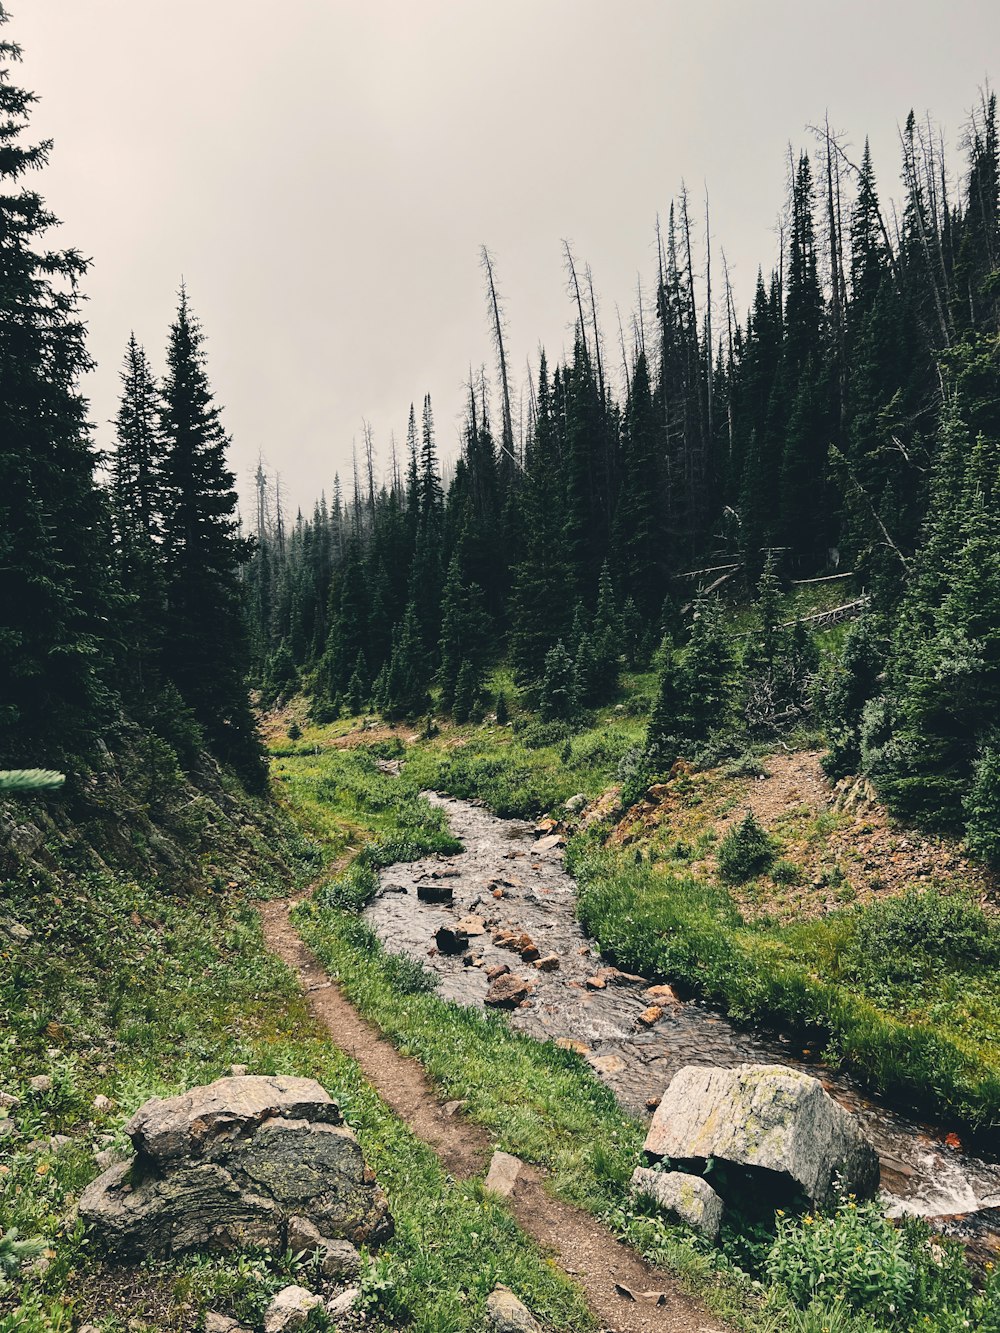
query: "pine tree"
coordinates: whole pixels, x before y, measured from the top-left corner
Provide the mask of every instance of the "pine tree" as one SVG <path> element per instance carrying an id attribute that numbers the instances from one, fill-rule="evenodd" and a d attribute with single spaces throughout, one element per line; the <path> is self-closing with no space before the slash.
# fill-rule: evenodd
<path id="1" fill-rule="evenodd" d="M 615 514 L 613 543 L 616 567 L 622 584 L 641 611 L 650 614 L 656 610 L 663 595 L 664 571 L 668 564 L 661 514 L 661 461 L 663 450 L 662 433 L 655 412 L 645 354 L 640 352 L 632 374 L 625 417 L 622 445 L 622 480 Z"/>
<path id="2" fill-rule="evenodd" d="M 453 708 L 454 719 L 460 725 L 468 722 L 476 708 L 480 685 L 480 681 L 476 667 L 470 660 L 464 659 L 458 674 L 454 695 Z"/>
<path id="3" fill-rule="evenodd" d="M 189 310 L 186 292 L 182 286 L 177 314 L 170 330 L 167 354 L 168 371 L 163 390 L 163 543 L 166 583 L 164 670 L 189 705 L 217 754 L 235 767 L 248 785 L 260 789 L 266 781 L 261 749 L 250 707 L 245 679 L 246 641 L 239 572 L 250 556 L 251 543 L 239 535 L 234 477 L 226 465 L 227 440 L 207 377 L 201 329 Z"/>
<path id="4" fill-rule="evenodd" d="M 115 423 L 116 447 L 111 461 L 109 493 L 117 575 L 126 599 L 120 618 L 120 634 L 125 647 L 122 675 L 122 691 L 129 700 L 140 701 L 146 693 L 154 694 L 158 681 L 163 615 L 164 586 L 160 555 L 160 475 L 162 449 L 159 425 L 159 391 L 144 350 L 131 334 L 121 375 L 122 391 Z"/>
<path id="5" fill-rule="evenodd" d="M 488 640 L 488 628 L 481 589 L 475 584 L 465 585 L 460 556 L 456 553 L 451 562 L 441 601 L 441 638 L 439 644 L 440 662 L 437 677 L 441 690 L 441 708 L 450 712 L 457 698 L 459 677 L 463 668 L 467 665 L 470 680 L 478 681 L 482 673 Z"/>
<path id="6" fill-rule="evenodd" d="M 394 632 L 391 656 L 381 671 L 374 691 L 376 708 L 388 719 L 413 718 L 426 711 L 429 701 L 428 696 L 429 670 L 415 605 L 411 602 L 407 607 L 402 620 Z"/>
<path id="7" fill-rule="evenodd" d="M 35 96 L 11 84 L 9 67 L 20 59 L 20 49 L 12 42 L 0 40 L 0 569 L 0 737 L 6 757 L 44 763 L 86 748 L 111 717 L 105 638 L 115 596 L 109 575 L 107 507 L 95 483 L 85 401 L 79 390 L 79 377 L 91 368 L 80 311 L 79 284 L 88 266 L 77 250 L 47 250 L 46 235 L 57 222 L 38 193 L 21 184 L 22 177 L 47 165 L 51 143 L 21 144 Z M 0 29 L 10 17 L 0 3 Z"/>
<path id="8" fill-rule="evenodd" d="M 354 716 L 360 715 L 368 695 L 368 668 L 363 652 L 359 651 L 352 675 L 347 685 L 346 700 L 349 713 Z"/>
<path id="9" fill-rule="evenodd" d="M 723 729 L 729 720 L 733 666 L 732 651 L 721 620 L 721 609 L 717 601 L 706 596 L 700 596 L 695 604 L 689 640 L 679 656 L 677 734 L 691 747 L 705 741 L 713 732 Z"/>
<path id="10" fill-rule="evenodd" d="M 663 640 L 659 650 L 660 667 L 658 676 L 656 697 L 647 728 L 645 747 L 645 756 L 651 771 L 666 772 L 677 758 L 682 747 L 680 714 L 681 710 L 681 698 L 679 674 L 673 645 L 669 637 Z"/>
<path id="11" fill-rule="evenodd" d="M 540 715 L 544 721 L 563 720 L 572 717 L 576 710 L 577 702 L 575 691 L 574 663 L 561 639 L 545 656 L 540 690 L 539 705 Z"/>

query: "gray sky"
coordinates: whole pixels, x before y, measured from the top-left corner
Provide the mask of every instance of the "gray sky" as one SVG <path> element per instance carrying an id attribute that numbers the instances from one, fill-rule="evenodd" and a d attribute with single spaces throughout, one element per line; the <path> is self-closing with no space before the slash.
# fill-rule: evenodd
<path id="1" fill-rule="evenodd" d="M 619 0 L 82 0 L 7 0 L 13 17 L 4 34 L 26 48 L 18 80 L 41 95 L 32 134 L 56 139 L 40 188 L 63 223 L 61 240 L 93 257 L 87 310 L 98 369 L 87 385 L 105 444 L 118 390 L 117 371 L 132 327 L 159 368 L 181 273 L 208 337 L 209 371 L 234 441 L 233 462 L 245 497 L 259 450 L 282 475 L 291 505 L 304 505 L 350 470 L 351 445 L 367 417 L 384 463 L 392 429 L 403 442 L 409 403 L 432 393 L 442 454 L 455 453 L 468 368 L 493 361 L 477 254 L 483 241 L 494 253 L 518 381 L 542 342 L 553 359 L 571 337 L 572 309 L 566 294 L 560 239 L 592 266 L 610 356 L 618 363 L 615 303 L 629 320 L 638 270 L 647 283 L 655 270 L 654 223 L 685 178 L 698 213 L 706 183 L 711 194 L 713 246 L 725 246 L 741 309 L 749 299 L 758 263 L 773 264 L 789 140 L 799 146 L 826 110 L 857 152 L 868 132 L 883 193 L 896 193 L 897 127 L 911 106 L 940 120 L 952 148 L 979 87 L 1000 64 L 1000 3 L 992 0 Z"/>

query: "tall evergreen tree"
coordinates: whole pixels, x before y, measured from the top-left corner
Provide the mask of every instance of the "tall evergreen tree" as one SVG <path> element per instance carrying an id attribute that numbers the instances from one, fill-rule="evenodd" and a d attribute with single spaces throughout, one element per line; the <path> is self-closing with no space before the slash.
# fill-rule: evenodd
<path id="1" fill-rule="evenodd" d="M 163 540 L 166 588 L 164 670 L 192 710 L 217 754 L 235 766 L 248 785 L 263 786 L 264 772 L 261 750 L 248 700 L 246 680 L 246 640 L 239 571 L 251 554 L 251 543 L 239 535 L 235 479 L 226 462 L 227 437 L 206 374 L 202 330 L 190 311 L 186 291 L 182 286 L 176 318 L 170 328 L 161 422 L 164 440 L 163 477 Z"/>
<path id="2" fill-rule="evenodd" d="M 159 391 L 144 350 L 131 334 L 121 374 L 122 391 L 115 423 L 116 447 L 111 461 L 109 494 L 118 576 L 126 601 L 119 619 L 125 649 L 121 688 L 128 699 L 137 700 L 156 691 L 162 630 L 164 586 L 160 557 L 160 474 L 162 451 L 159 421 Z"/>
<path id="3" fill-rule="evenodd" d="M 10 83 L 11 66 L 21 58 L 19 46 L 0 40 L 0 571 L 0 743 L 7 758 L 51 762 L 86 745 L 109 719 L 105 645 L 113 594 L 109 576 L 107 510 L 95 482 L 85 402 L 79 390 L 79 377 L 91 367 L 80 310 L 79 284 L 88 267 L 78 251 L 47 249 L 47 235 L 56 222 L 39 194 L 21 183 L 23 176 L 46 166 L 52 143 L 21 143 L 35 95 Z M 0 3 L 0 29 L 10 17 Z"/>

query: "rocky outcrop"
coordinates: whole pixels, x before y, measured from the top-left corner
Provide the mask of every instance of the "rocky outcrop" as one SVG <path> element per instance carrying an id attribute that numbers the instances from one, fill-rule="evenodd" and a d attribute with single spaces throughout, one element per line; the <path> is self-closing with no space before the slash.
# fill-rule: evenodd
<path id="1" fill-rule="evenodd" d="M 671 1220 L 683 1223 L 714 1241 L 718 1236 L 724 1213 L 724 1202 L 703 1177 L 677 1172 L 666 1172 L 640 1167 L 633 1172 L 630 1184 L 631 1193 L 647 1197 Z"/>
<path id="2" fill-rule="evenodd" d="M 804 1196 L 813 1206 L 829 1202 L 838 1176 L 847 1190 L 864 1199 L 875 1196 L 879 1179 L 878 1158 L 850 1113 L 830 1098 L 817 1079 L 788 1067 L 744 1064 L 730 1069 L 690 1066 L 678 1071 L 657 1107 L 643 1148 L 653 1160 L 669 1159 L 671 1165 L 700 1175 L 711 1159 L 717 1168 L 712 1180 L 722 1194 Z"/>
<path id="3" fill-rule="evenodd" d="M 344 1123 L 337 1103 L 313 1080 L 279 1076 L 229 1077 L 169 1099 L 152 1099 L 139 1110 L 127 1127 L 136 1149 L 134 1158 L 111 1166 L 85 1190 L 78 1209 L 99 1247 L 125 1258 L 171 1255 L 193 1250 L 220 1250 L 248 1246 L 284 1250 L 288 1242 L 288 1222 L 293 1216 L 309 1219 L 322 1237 L 374 1244 L 391 1234 L 392 1222 L 384 1195 L 365 1165 L 356 1136 Z"/>

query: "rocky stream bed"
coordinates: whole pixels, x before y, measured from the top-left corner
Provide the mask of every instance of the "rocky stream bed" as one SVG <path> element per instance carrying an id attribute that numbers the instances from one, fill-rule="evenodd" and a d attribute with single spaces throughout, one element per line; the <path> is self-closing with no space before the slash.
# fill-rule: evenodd
<path id="1" fill-rule="evenodd" d="M 846 1075 L 825 1067 L 791 1039 L 740 1027 L 701 1002 L 681 1000 L 671 989 L 602 965 L 597 946 L 585 936 L 575 916 L 576 885 L 563 866 L 562 838 L 523 821 L 499 819 L 478 804 L 428 793 L 426 798 L 446 811 L 450 827 L 464 845 L 460 854 L 393 865 L 380 874 L 380 889 L 365 916 L 387 949 L 418 961 L 438 976 L 438 994 L 463 1005 L 502 1007 L 513 1026 L 540 1040 L 550 1039 L 579 1052 L 628 1109 L 647 1119 L 674 1073 L 686 1064 L 732 1066 L 746 1062 L 780 1063 L 815 1074 L 833 1096 L 855 1114 L 880 1157 L 883 1200 L 889 1214 L 911 1213 L 948 1221 L 941 1228 L 971 1241 L 977 1249 L 1000 1253 L 1000 1165 L 950 1146 L 945 1131 L 911 1120 L 864 1095 Z"/>

